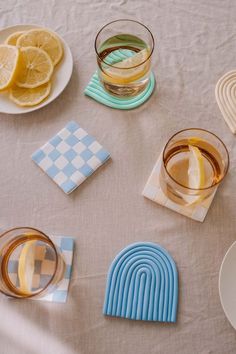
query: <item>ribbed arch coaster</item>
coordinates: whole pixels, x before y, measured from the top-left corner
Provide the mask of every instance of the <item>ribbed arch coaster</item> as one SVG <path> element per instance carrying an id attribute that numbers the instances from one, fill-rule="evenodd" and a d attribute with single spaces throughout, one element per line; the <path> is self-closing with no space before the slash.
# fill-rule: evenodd
<path id="1" fill-rule="evenodd" d="M 103 310 L 104 315 L 120 317 L 136 320 L 167 322 L 176 322 L 177 315 L 178 295 L 178 272 L 174 261 L 167 251 L 157 244 L 148 242 L 140 242 L 129 245 L 116 256 L 111 265 L 108 273 L 105 298 Z"/>
<path id="2" fill-rule="evenodd" d="M 236 70 L 232 70 L 224 75 L 220 78 L 216 85 L 215 92 L 216 100 L 218 104 L 220 110 L 226 122 L 233 133 L 236 134 Z"/>

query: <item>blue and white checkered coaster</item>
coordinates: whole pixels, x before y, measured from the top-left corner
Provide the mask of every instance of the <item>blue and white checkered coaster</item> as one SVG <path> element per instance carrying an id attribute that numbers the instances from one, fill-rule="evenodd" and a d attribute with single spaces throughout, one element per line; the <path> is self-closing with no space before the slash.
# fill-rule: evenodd
<path id="1" fill-rule="evenodd" d="M 61 252 L 61 256 L 62 256 L 65 263 L 65 271 L 63 279 L 59 282 L 55 290 L 48 294 L 42 297 L 38 298 L 32 298 L 32 300 L 46 301 L 53 302 L 65 303 L 67 299 L 68 292 L 70 279 L 71 278 L 73 257 L 74 247 L 74 239 L 69 237 L 59 236 L 51 236 L 51 239 Z M 35 259 L 34 264 L 33 289 L 44 287 L 48 282 L 50 278 L 54 271 L 55 264 L 53 260 L 52 262 L 51 255 L 45 250 L 45 246 L 38 245 L 36 249 Z M 11 257 L 8 264 L 8 270 L 9 276 L 14 285 L 18 287 L 19 286 L 18 269 L 18 258 Z"/>
<path id="2" fill-rule="evenodd" d="M 110 158 L 110 154 L 106 151 L 94 137 L 90 135 L 74 121 L 71 121 L 57 134 L 32 155 L 32 160 L 57 184 L 65 193 L 69 194 Z"/>

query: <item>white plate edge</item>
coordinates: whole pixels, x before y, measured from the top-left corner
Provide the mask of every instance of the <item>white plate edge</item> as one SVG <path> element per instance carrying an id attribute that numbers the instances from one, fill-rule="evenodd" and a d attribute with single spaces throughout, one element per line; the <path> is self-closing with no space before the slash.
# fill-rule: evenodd
<path id="1" fill-rule="evenodd" d="M 220 268 L 219 273 L 218 284 L 218 288 L 219 294 L 221 305 L 223 309 L 225 315 L 227 319 L 230 323 L 232 327 L 236 330 L 236 326 L 233 324 L 228 316 L 228 313 L 225 308 L 224 305 L 221 292 L 221 287 L 222 271 L 225 261 L 232 248 L 236 245 L 236 241 L 234 241 L 228 249 L 223 258 Z"/>

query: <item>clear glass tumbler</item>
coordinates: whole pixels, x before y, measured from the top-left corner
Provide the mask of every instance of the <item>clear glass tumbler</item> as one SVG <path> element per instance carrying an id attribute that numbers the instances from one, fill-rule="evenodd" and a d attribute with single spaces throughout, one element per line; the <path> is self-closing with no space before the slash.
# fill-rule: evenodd
<path id="1" fill-rule="evenodd" d="M 98 33 L 95 40 L 95 49 L 97 57 L 99 79 L 108 93 L 120 97 L 132 97 L 137 95 L 143 91 L 147 86 L 150 78 L 151 60 L 154 48 L 154 39 L 150 30 L 144 25 L 136 21 L 121 19 L 109 23 L 103 27 Z"/>
<path id="2" fill-rule="evenodd" d="M 16 227 L 5 232 L 0 235 L 0 291 L 8 296 L 18 298 L 30 298 L 43 296 L 54 290 L 58 283 L 63 277 L 65 270 L 65 264 L 62 256 L 59 250 L 48 236 L 41 231 L 30 227 Z"/>
<path id="3" fill-rule="evenodd" d="M 217 187 L 222 181 L 228 172 L 229 164 L 229 155 L 225 144 L 215 134 L 203 129 L 192 128 L 180 131 L 175 134 L 169 139 L 164 148 L 162 156 L 162 162 L 160 174 L 160 185 L 165 195 L 177 204 L 188 206 L 198 203 L 204 200 L 214 193 Z"/>

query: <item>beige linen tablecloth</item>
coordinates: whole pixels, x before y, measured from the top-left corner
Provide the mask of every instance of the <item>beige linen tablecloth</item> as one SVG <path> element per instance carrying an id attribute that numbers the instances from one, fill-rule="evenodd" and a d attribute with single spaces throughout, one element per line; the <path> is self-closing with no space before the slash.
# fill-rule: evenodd
<path id="1" fill-rule="evenodd" d="M 105 0 L 98 1 L 47 0 L 0 0 L 0 27 L 32 23 L 50 27 L 64 38 L 71 48 L 74 60 L 74 68 L 71 81 L 61 96 L 48 106 L 36 112 L 19 116 L 0 114 L 0 227 L 4 229 L 18 225 L 31 225 L 51 234 L 62 234 L 76 237 L 76 249 L 73 273 L 67 304 L 57 304 L 28 301 L 11 301 L 0 295 L 0 354 L 158 354 L 236 354 L 236 334 L 223 313 L 218 294 L 218 275 L 221 262 L 226 251 L 236 238 L 236 220 L 235 216 L 236 198 L 236 140 L 223 120 L 216 103 L 214 93 L 215 84 L 222 74 L 236 68 L 236 0 L 151 0 L 147 1 Z M 231 160 L 230 174 L 219 189 L 204 224 L 193 221 L 155 204 L 141 196 L 142 190 L 164 143 L 175 131 L 189 127 L 199 127 L 209 129 L 221 137 L 229 149 Z M 178 266 L 180 283 L 178 321 L 175 325 L 156 323 L 148 323 L 103 317 L 102 312 L 107 271 L 111 261 L 120 249 L 135 241 L 152 241 L 160 244 L 172 254 Z M 127 18 L 136 19 L 148 25 L 153 33 L 156 41 L 156 48 L 153 58 L 153 70 L 157 79 L 157 89 L 148 103 L 133 111 L 112 110 L 84 96 L 83 91 L 96 67 L 94 48 L 94 38 L 99 27 L 116 18 Z M 30 159 L 30 155 L 72 118 L 98 139 L 111 153 L 113 160 L 69 196 L 64 194 Z"/>

